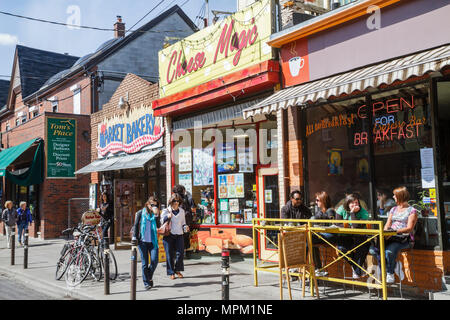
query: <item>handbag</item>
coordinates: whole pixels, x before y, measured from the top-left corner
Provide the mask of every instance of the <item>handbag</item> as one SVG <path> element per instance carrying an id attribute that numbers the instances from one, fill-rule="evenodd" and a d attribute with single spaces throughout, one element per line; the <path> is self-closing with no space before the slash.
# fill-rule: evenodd
<path id="1" fill-rule="evenodd" d="M 170 235 L 170 231 L 171 229 L 170 224 L 170 220 L 169 220 L 165 222 L 161 227 L 157 229 L 157 233 L 163 235 L 163 236 L 167 236 Z"/>
<path id="2" fill-rule="evenodd" d="M 394 235 L 388 238 L 387 241 L 391 242 L 406 243 L 409 241 L 410 237 L 410 235 L 408 234 L 404 234 L 400 235 Z"/>

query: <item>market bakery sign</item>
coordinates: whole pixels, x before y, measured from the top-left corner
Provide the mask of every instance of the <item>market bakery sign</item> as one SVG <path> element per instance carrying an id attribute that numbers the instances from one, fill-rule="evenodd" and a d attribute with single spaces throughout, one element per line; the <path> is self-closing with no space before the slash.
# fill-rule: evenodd
<path id="1" fill-rule="evenodd" d="M 142 105 L 140 108 L 132 109 L 124 116 L 116 116 L 110 119 L 103 121 L 98 127 L 98 140 L 97 149 L 99 158 L 103 158 L 110 153 L 115 154 L 120 152 L 124 152 L 128 154 L 132 154 L 138 152 L 144 148 L 160 142 L 164 132 L 163 119 L 160 117 L 154 117 L 152 107 Z"/>
<path id="2" fill-rule="evenodd" d="M 272 10 L 273 0 L 263 0 L 255 3 L 251 6 L 230 16 L 225 19 L 190 36 L 159 52 L 160 97 L 164 97 L 193 87 L 206 82 L 273 58 L 273 49 L 266 44 L 272 32 Z"/>

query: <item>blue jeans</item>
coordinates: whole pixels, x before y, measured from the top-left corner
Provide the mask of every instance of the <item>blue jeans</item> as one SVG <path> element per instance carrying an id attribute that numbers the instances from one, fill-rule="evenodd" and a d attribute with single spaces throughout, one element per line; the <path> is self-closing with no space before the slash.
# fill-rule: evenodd
<path id="1" fill-rule="evenodd" d="M 184 235 L 175 235 L 171 234 L 163 238 L 163 243 L 166 254 L 166 259 L 167 275 L 172 275 L 177 272 L 184 271 L 184 261 L 183 263 L 184 255 Z"/>
<path id="2" fill-rule="evenodd" d="M 28 232 L 28 223 L 24 224 L 18 224 L 18 242 L 21 243 L 22 243 L 22 235 L 27 232 Z"/>
<path id="3" fill-rule="evenodd" d="M 398 242 L 392 242 L 386 241 L 385 249 L 386 269 L 387 273 L 392 274 L 394 274 L 395 270 L 396 260 L 398 254 L 401 250 L 409 247 L 409 242 L 402 243 Z M 380 264 L 380 252 L 379 247 L 371 246 L 369 252 L 370 254 L 375 256 L 379 266 Z"/>
<path id="4" fill-rule="evenodd" d="M 154 272 L 158 264 L 159 257 L 158 248 L 154 246 L 152 242 L 144 242 L 140 241 L 138 245 L 139 250 L 141 255 L 142 265 L 142 273 L 143 281 L 145 286 L 150 286 Z M 150 256 L 150 264 L 149 261 L 149 254 Z"/>

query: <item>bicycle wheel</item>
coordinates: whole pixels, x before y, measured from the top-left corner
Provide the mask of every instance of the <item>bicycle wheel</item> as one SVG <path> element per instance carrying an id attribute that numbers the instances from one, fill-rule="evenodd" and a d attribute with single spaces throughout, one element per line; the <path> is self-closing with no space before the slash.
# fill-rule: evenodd
<path id="1" fill-rule="evenodd" d="M 61 280 L 64 275 L 70 263 L 72 256 L 72 250 L 68 250 L 62 255 L 57 263 L 55 276 L 56 280 Z"/>
<path id="2" fill-rule="evenodd" d="M 84 246 L 81 250 L 80 249 L 70 263 L 66 271 L 65 276 L 66 284 L 73 287 L 79 285 L 83 281 L 84 281 L 87 276 L 90 272 L 92 263 L 91 257 L 87 249 Z"/>
<path id="3" fill-rule="evenodd" d="M 114 280 L 116 279 L 118 275 L 118 271 L 117 264 L 115 257 L 111 249 L 109 252 L 109 264 L 110 280 Z M 101 261 L 103 269 L 104 269 L 104 252 L 103 250 L 99 248 L 100 255 L 101 257 Z"/>
<path id="4" fill-rule="evenodd" d="M 100 258 L 97 253 L 93 250 L 90 250 L 92 263 L 91 267 L 91 271 L 90 271 L 92 276 L 96 281 L 100 281 L 102 277 L 102 264 Z"/>

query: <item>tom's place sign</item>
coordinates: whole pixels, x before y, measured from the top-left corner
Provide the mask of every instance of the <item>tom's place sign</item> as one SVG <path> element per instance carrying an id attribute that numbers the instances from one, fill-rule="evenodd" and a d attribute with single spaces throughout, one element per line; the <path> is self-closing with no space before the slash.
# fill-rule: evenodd
<path id="1" fill-rule="evenodd" d="M 47 118 L 46 143 L 47 141 L 47 178 L 74 178 L 76 169 L 76 137 L 77 123 L 76 119 L 58 118 Z"/>
<path id="2" fill-rule="evenodd" d="M 273 30 L 273 0 L 264 0 L 256 2 L 252 5 L 166 48 L 159 52 L 160 97 L 164 97 L 196 86 L 206 82 L 273 58 L 273 49 L 266 44 Z"/>

